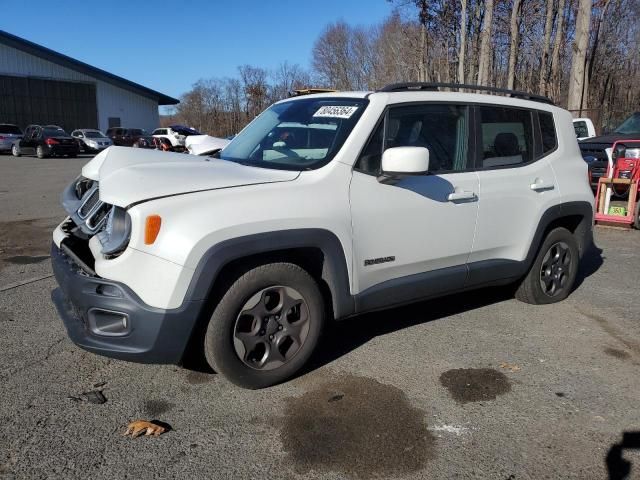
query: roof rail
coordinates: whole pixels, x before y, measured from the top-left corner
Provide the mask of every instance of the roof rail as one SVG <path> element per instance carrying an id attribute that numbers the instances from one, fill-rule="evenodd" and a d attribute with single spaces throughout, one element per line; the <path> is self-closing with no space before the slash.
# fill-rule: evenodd
<path id="1" fill-rule="evenodd" d="M 379 92 L 421 91 L 439 91 L 440 88 L 447 88 L 463 90 L 476 90 L 497 93 L 506 94 L 512 97 L 524 99 L 554 105 L 553 101 L 547 97 L 540 95 L 519 91 L 487 86 L 468 84 L 464 84 L 431 82 L 407 82 L 403 83 L 397 83 L 388 85 L 376 91 Z"/>
<path id="2" fill-rule="evenodd" d="M 299 96 L 312 94 L 323 93 L 330 93 L 338 91 L 334 89 L 324 88 L 304 88 L 302 89 L 297 89 L 289 93 L 289 97 Z"/>

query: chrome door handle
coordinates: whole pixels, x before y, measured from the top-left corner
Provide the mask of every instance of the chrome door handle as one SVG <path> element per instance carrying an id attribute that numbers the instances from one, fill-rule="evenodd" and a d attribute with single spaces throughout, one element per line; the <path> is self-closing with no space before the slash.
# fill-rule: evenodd
<path id="1" fill-rule="evenodd" d="M 539 191 L 553 190 L 555 187 L 555 185 L 551 183 L 544 183 L 546 182 L 540 180 L 536 180 L 534 183 L 530 184 L 530 189 L 534 191 L 541 192 Z"/>
<path id="2" fill-rule="evenodd" d="M 475 192 L 470 191 L 466 191 L 462 190 L 464 191 L 453 191 L 455 192 L 449 194 L 447 198 L 448 201 L 452 201 L 452 202 L 464 200 L 473 200 L 477 199 Z"/>

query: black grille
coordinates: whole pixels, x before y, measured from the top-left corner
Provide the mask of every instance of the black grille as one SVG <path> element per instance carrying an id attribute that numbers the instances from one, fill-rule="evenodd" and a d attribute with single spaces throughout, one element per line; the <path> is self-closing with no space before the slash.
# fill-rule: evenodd
<path id="1" fill-rule="evenodd" d="M 607 161 L 608 159 L 605 149 L 612 146 L 608 144 L 582 143 L 579 144 L 581 151 L 583 157 L 590 156 L 594 157 L 598 160 Z"/>

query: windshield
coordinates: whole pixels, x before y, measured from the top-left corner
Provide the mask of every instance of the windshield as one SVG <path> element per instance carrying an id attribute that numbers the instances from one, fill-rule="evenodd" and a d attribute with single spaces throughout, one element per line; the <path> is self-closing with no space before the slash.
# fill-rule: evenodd
<path id="1" fill-rule="evenodd" d="M 0 125 L 0 134 L 12 134 L 21 135 L 22 133 L 20 129 L 17 126 L 13 125 L 8 125 L 4 124 L 6 125 Z"/>
<path id="2" fill-rule="evenodd" d="M 145 131 L 146 130 L 141 129 L 130 129 L 129 131 L 129 135 L 134 136 L 145 136 L 149 134 Z"/>
<path id="3" fill-rule="evenodd" d="M 305 170 L 318 168 L 328 163 L 339 150 L 357 122 L 368 102 L 364 99 L 334 98 L 323 97 L 297 100 L 285 102 L 274 105 L 262 113 L 239 134 L 232 141 L 218 156 L 222 159 L 264 168 L 295 170 Z"/>
<path id="4" fill-rule="evenodd" d="M 53 137 L 58 136 L 68 136 L 65 131 L 61 128 L 55 128 L 47 127 L 43 129 L 43 136 Z"/>
<path id="5" fill-rule="evenodd" d="M 98 131 L 85 131 L 84 134 L 86 138 L 105 138 L 105 136 L 102 132 Z"/>
<path id="6" fill-rule="evenodd" d="M 636 112 L 624 121 L 619 127 L 615 129 L 614 133 L 627 134 L 640 134 L 640 112 Z"/>

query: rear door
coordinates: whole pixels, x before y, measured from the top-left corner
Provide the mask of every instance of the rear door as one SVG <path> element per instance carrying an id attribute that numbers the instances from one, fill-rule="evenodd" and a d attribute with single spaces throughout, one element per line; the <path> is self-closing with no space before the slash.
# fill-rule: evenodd
<path id="1" fill-rule="evenodd" d="M 547 152 L 543 149 L 537 111 L 533 110 L 496 105 L 476 106 L 477 138 L 477 149 L 476 166 L 480 184 L 478 223 L 472 252 L 469 259 L 470 274 L 468 282 L 473 284 L 500 278 L 508 278 L 519 273 L 541 218 L 545 211 L 559 202 L 559 191 L 553 170 L 545 155 L 556 148 L 547 147 Z"/>

